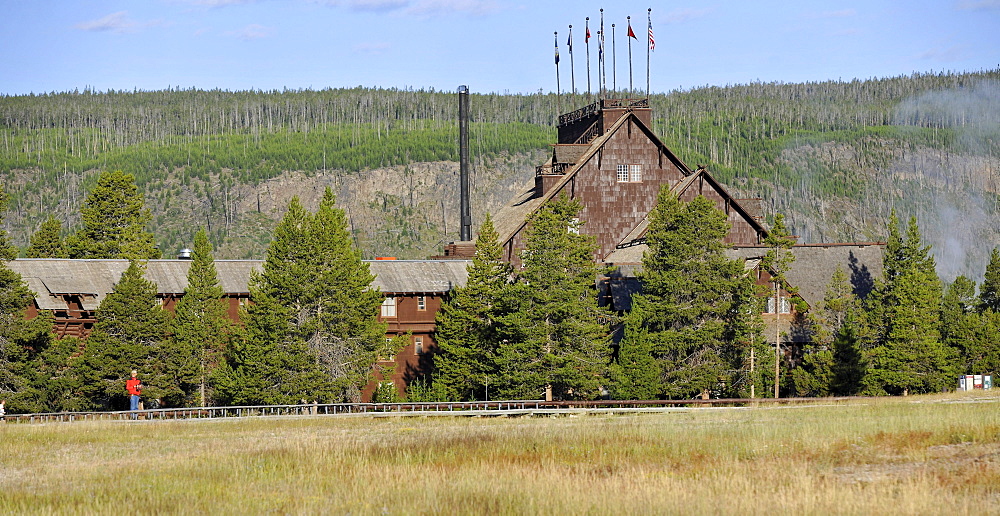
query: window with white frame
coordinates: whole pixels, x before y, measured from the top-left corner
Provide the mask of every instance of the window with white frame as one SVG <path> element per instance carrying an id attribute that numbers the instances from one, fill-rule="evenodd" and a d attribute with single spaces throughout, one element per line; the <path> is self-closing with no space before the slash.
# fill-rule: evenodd
<path id="1" fill-rule="evenodd" d="M 426 309 L 426 297 L 424 296 L 418 296 L 417 299 L 417 310 L 420 311 L 425 311 Z"/>
<path id="2" fill-rule="evenodd" d="M 629 165 L 630 181 L 633 182 L 642 182 L 642 170 L 641 165 L 634 164 Z"/>
<path id="3" fill-rule="evenodd" d="M 381 308 L 381 316 L 384 318 L 392 318 L 396 317 L 396 297 L 388 297 L 384 299 Z"/>
<path id="4" fill-rule="evenodd" d="M 789 298 L 782 296 L 778 298 L 778 313 L 785 314 L 791 313 L 791 304 Z M 775 306 L 776 299 L 773 296 L 768 298 L 767 303 L 767 308 L 765 313 L 776 313 Z"/>
<path id="5" fill-rule="evenodd" d="M 424 353 L 423 340 L 423 336 L 414 336 L 414 351 L 415 355 L 421 355 Z"/>
<path id="6" fill-rule="evenodd" d="M 629 182 L 629 166 L 620 164 L 617 167 L 617 182 Z"/>
<path id="7" fill-rule="evenodd" d="M 638 164 L 620 164 L 616 166 L 617 182 L 642 182 L 642 167 Z"/>

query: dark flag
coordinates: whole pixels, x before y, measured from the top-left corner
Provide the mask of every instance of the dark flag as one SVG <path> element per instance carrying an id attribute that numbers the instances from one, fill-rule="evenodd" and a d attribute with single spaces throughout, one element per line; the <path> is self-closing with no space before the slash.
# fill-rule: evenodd
<path id="1" fill-rule="evenodd" d="M 628 27 L 628 37 L 632 38 L 637 40 L 637 36 L 634 33 L 629 20 Z"/>

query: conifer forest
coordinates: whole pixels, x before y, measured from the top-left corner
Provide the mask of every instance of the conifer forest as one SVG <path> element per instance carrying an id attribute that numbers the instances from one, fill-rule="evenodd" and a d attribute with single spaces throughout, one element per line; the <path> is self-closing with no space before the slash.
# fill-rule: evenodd
<path id="1" fill-rule="evenodd" d="M 191 298 L 174 316 L 150 309 L 156 294 L 138 266 L 124 274 L 86 345 L 49 335 L 46 314 L 27 322 L 22 315 L 32 294 L 9 269 L 0 265 L 0 394 L 18 412 L 118 407 L 117 360 L 143 360 L 161 377 L 158 395 L 176 406 L 297 402 L 304 388 L 334 401 L 357 399 L 379 357 L 394 353 L 375 317 L 380 302 L 363 259 L 384 256 L 427 258 L 458 237 L 458 96 L 449 91 L 356 88 L 273 91 L 76 91 L 0 97 L 0 257 L 172 258 L 181 248 L 194 248 L 198 277 L 189 277 Z M 604 313 L 591 299 L 595 264 L 577 259 L 592 251 L 592 241 L 565 235 L 579 207 L 564 199 L 537 215 L 525 266 L 518 272 L 505 267 L 486 237 L 470 272 L 470 284 L 457 290 L 439 314 L 440 359 L 436 373 L 412 384 L 411 399 L 479 399 L 485 389 L 522 399 L 546 390 L 563 399 L 689 397 L 723 387 L 720 396 L 746 396 L 748 387 L 804 396 L 840 394 L 894 395 L 950 389 L 957 374 L 1000 374 L 1000 69 L 966 73 L 934 72 L 865 80 L 708 86 L 650 96 L 654 133 L 688 166 L 705 165 L 735 197 L 760 206 L 765 222 L 802 242 L 885 242 L 885 269 L 869 300 L 854 299 L 834 274 L 825 300 L 806 314 L 813 337 L 776 387 L 766 374 L 747 375 L 742 368 L 750 350 L 768 356 L 757 319 L 737 314 L 754 313 L 754 287 L 712 241 L 685 248 L 664 227 L 726 227 L 708 207 L 662 199 L 651 217 L 651 249 L 642 279 L 656 286 L 637 298 L 633 314 Z M 530 180 L 556 140 L 556 117 L 597 100 L 582 94 L 472 94 L 470 144 L 473 161 L 473 220 L 481 235 L 495 235 L 489 216 Z M 265 259 L 264 272 L 251 278 L 252 304 L 242 325 L 231 325 L 220 315 L 212 259 Z M 693 267 L 703 267 L 684 300 L 671 279 Z M 693 320 L 679 308 L 710 291 L 714 297 Z M 104 225 L 112 215 L 124 222 L 111 237 Z M 617 325 L 625 336 L 612 347 L 608 331 Z M 565 259 L 558 278 L 548 264 Z M 260 358 L 281 352 L 280 366 Z M 353 306 L 335 317 L 330 306 Z M 332 300 L 323 292 L 343 292 L 344 299 Z M 480 384 L 479 375 L 492 375 L 494 384 Z M 115 209 L 98 201 L 117 198 Z"/>

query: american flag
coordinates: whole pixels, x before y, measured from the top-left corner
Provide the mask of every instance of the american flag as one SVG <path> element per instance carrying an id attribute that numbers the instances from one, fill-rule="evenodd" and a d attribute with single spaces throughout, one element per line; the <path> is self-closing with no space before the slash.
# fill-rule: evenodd
<path id="1" fill-rule="evenodd" d="M 651 21 L 649 21 L 648 26 L 648 39 L 650 51 L 655 49 L 655 43 L 653 31 L 651 23 Z"/>

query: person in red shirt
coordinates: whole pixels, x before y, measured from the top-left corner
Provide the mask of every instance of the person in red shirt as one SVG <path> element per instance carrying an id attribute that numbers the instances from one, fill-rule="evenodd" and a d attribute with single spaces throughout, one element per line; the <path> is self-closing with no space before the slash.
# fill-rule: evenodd
<path id="1" fill-rule="evenodd" d="M 126 383 L 126 389 L 130 396 L 130 410 L 134 412 L 138 411 L 142 386 L 140 381 L 137 377 L 137 370 L 131 370 L 131 378 Z M 137 419 L 137 414 L 132 413 L 132 419 Z"/>

